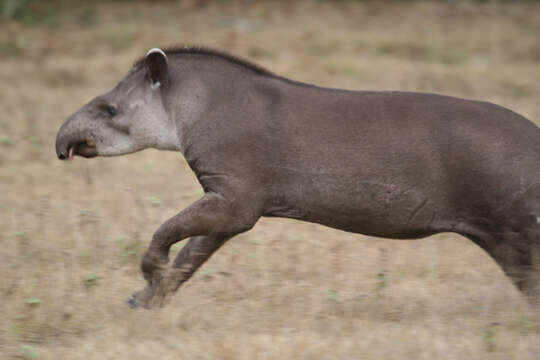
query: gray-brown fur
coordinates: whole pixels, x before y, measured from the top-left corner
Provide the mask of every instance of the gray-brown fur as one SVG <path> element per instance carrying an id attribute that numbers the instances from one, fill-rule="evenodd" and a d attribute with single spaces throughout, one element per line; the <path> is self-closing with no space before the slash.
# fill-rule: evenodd
<path id="1" fill-rule="evenodd" d="M 518 287 L 528 295 L 538 295 L 539 290 L 535 260 L 540 252 L 540 129 L 522 116 L 496 105 L 433 94 L 394 92 L 349 91 L 317 87 L 282 78 L 255 65 L 217 51 L 186 47 L 163 52 L 155 50 L 137 62 L 115 89 L 94 99 L 69 118 L 59 131 L 56 146 L 58 157 L 67 158 L 71 148 L 74 154 L 88 157 L 119 155 L 149 147 L 181 151 L 206 192 L 203 197 L 164 223 L 155 233 L 141 264 L 148 286 L 130 298 L 130 305 L 148 307 L 162 305 L 184 281 L 228 239 L 253 227 L 261 216 L 285 217 L 313 222 L 356 233 L 399 239 L 413 239 L 441 232 L 456 232 L 474 241 L 495 259 Z M 190 237 L 189 241 L 170 267 L 168 256 L 170 245 Z M 111 103 L 116 110 L 112 116 L 106 109 Z"/>

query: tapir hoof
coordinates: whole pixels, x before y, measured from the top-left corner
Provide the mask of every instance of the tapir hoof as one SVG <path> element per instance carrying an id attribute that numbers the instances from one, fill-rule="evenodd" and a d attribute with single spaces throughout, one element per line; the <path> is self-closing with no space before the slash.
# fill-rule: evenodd
<path id="1" fill-rule="evenodd" d="M 131 294 L 126 300 L 126 302 L 129 307 L 129 308 L 134 309 L 138 307 L 138 304 L 136 300 L 135 294 Z"/>
<path id="2" fill-rule="evenodd" d="M 141 291 L 134 293 L 126 299 L 126 303 L 131 309 L 140 308 L 151 309 L 151 301 L 154 296 L 154 290 L 149 286 L 148 286 Z"/>

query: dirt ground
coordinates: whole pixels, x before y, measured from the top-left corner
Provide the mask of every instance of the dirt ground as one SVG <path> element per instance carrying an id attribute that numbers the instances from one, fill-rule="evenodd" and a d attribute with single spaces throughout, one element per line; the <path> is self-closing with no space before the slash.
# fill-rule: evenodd
<path id="1" fill-rule="evenodd" d="M 277 219 L 262 219 L 253 230 L 230 241 L 178 292 L 168 307 L 159 311 L 130 310 L 123 300 L 145 284 L 138 268 L 139 258 L 159 224 L 201 196 L 201 188 L 180 154 L 149 150 L 123 157 L 59 162 L 53 149 L 56 130 L 67 116 L 88 100 L 112 87 L 127 72 L 133 61 L 151 47 L 194 43 L 217 47 L 250 59 L 279 74 L 310 83 L 353 89 L 387 89 L 435 92 L 490 101 L 509 107 L 538 123 L 540 119 L 540 3 L 405 2 L 321 1 L 283 2 L 172 1 L 166 2 L 118 2 L 93 8 L 83 23 L 65 14 L 51 26 L 0 20 L 0 308 L 0 359 L 504 359 L 538 359 L 540 351 L 540 314 L 530 309 L 495 263 L 468 240 L 450 233 L 414 241 L 385 240 L 341 232 L 313 224 Z"/>

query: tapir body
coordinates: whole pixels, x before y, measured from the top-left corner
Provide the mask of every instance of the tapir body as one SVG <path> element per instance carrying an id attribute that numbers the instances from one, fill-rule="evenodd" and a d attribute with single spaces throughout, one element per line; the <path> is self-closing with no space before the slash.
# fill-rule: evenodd
<path id="1" fill-rule="evenodd" d="M 255 65 L 218 51 L 203 48 L 185 47 L 166 50 L 154 49 L 136 63 L 126 77 L 111 91 L 92 100 L 67 120 L 58 133 L 56 147 L 59 158 L 121 155 L 148 147 L 181 151 L 206 192 L 202 198 L 164 223 L 156 232 L 142 262 L 142 271 L 149 285 L 128 299 L 129 305 L 149 307 L 162 304 L 204 261 L 228 239 L 253 227 L 261 216 L 294 218 L 361 234 L 398 239 L 418 238 L 441 232 L 454 232 L 466 236 L 487 251 L 521 290 L 532 296 L 538 293 L 538 272 L 533 264 L 540 250 L 540 128 L 511 110 L 489 103 L 424 93 L 353 91 L 323 88 L 294 81 L 275 75 Z M 171 266 L 167 266 L 170 245 L 192 236 Z"/>

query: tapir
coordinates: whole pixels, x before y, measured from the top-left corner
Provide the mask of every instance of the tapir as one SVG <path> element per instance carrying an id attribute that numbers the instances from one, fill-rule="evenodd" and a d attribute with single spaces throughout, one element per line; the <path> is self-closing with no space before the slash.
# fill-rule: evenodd
<path id="1" fill-rule="evenodd" d="M 316 223 L 350 232 L 393 239 L 416 239 L 443 232 L 457 233 L 471 240 L 491 256 L 528 299 L 539 299 L 537 260 L 540 256 L 540 128 L 524 117 L 508 109 L 488 102 L 467 100 L 438 94 L 392 91 L 353 91 L 320 87 L 279 76 L 255 64 L 224 52 L 204 47 L 185 46 L 166 49 L 154 48 L 135 63 L 127 74 L 112 90 L 96 97 L 70 116 L 59 129 L 56 140 L 56 153 L 59 159 L 122 155 L 149 148 L 181 152 L 205 191 L 201 198 L 163 223 L 154 234 L 140 264 L 147 287 L 127 298 L 129 306 L 147 308 L 163 306 L 181 285 L 217 250 L 229 239 L 252 228 L 261 217 L 283 217 Z M 169 265 L 169 251 L 172 244 L 189 238 L 189 242 Z"/>

